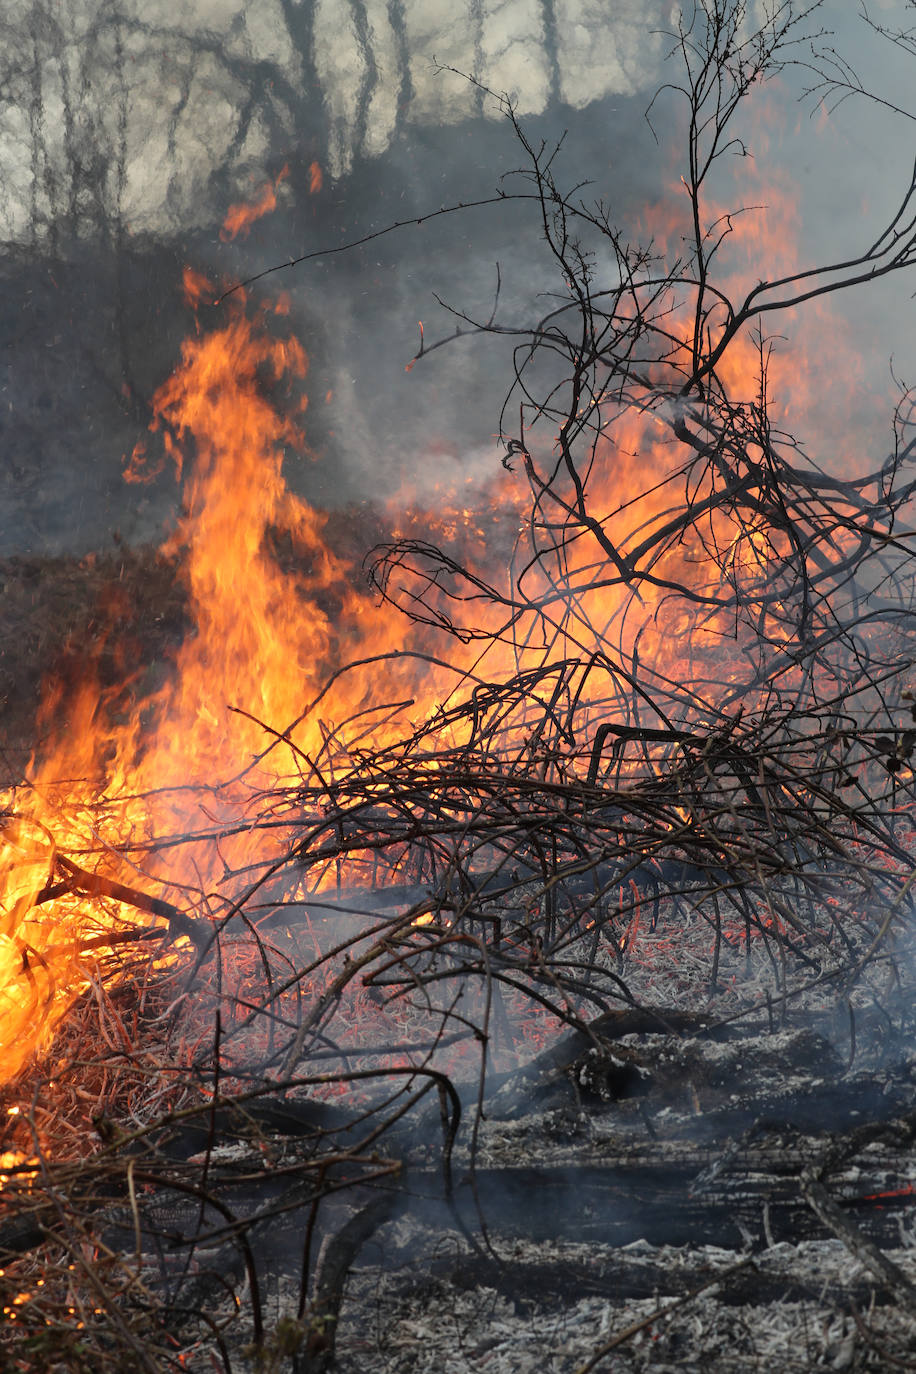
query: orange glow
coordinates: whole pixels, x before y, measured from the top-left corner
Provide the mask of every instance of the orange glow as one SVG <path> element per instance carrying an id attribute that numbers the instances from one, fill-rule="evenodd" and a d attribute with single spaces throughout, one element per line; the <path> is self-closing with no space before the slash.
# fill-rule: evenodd
<path id="1" fill-rule="evenodd" d="M 304 441 L 295 417 L 308 359 L 295 337 L 271 338 L 239 298 L 222 327 L 186 339 L 177 368 L 154 397 L 154 430 L 178 477 L 184 477 L 183 512 L 162 553 L 179 562 L 195 630 L 177 651 L 164 684 L 143 694 L 129 681 L 104 689 L 89 664 L 80 682 L 50 684 L 39 714 L 39 731 L 50 741 L 30 770 L 29 785 L 0 799 L 17 813 L 0 830 L 0 1061 L 6 1079 L 49 1042 L 55 1026 L 112 948 L 106 943 L 149 919 L 115 901 L 91 901 L 75 892 L 45 898 L 58 878 L 59 854 L 94 849 L 93 871 L 207 915 L 209 886 L 263 856 L 263 840 L 246 825 L 225 841 L 184 846 L 180 856 L 143 854 L 155 837 L 236 822 L 259 791 L 300 775 L 304 758 L 324 752 L 325 767 L 334 771 L 328 730 L 375 704 L 379 679 L 346 673 L 320 716 L 303 721 L 288 744 L 277 744 L 263 724 L 283 728 L 298 718 L 334 668 L 357 655 L 399 654 L 407 642 L 400 616 L 355 590 L 351 569 L 323 540 L 324 516 L 287 490 L 281 471 L 285 451 L 301 449 Z M 418 673 L 400 655 L 391 661 L 383 690 L 408 700 Z M 296 566 L 282 569 L 273 550 L 279 540 Z M 288 397 L 286 405 L 266 399 L 264 386 Z M 132 455 L 131 476 L 143 471 L 144 453 Z M 186 447 L 195 449 L 194 468 L 185 475 Z M 248 765 L 237 784 L 218 785 Z M 275 744 L 262 765 L 254 762 L 268 744 Z M 206 296 L 199 279 L 192 280 L 197 300 Z M 134 845 L 133 858 L 118 857 L 125 845 Z"/>
<path id="2" fill-rule="evenodd" d="M 612 568 L 592 525 L 577 527 L 563 549 L 563 585 L 549 566 L 532 562 L 522 582 L 529 607 L 516 617 L 497 601 L 474 596 L 467 612 L 491 640 L 438 638 L 434 624 L 412 627 L 397 610 L 360 590 L 355 570 L 326 540 L 328 518 L 288 489 L 282 471 L 286 453 L 302 451 L 307 355 L 295 336 L 281 336 L 289 305 L 253 313 L 237 290 L 209 333 L 200 325 L 183 344 L 175 370 L 154 396 L 151 440 L 133 451 L 124 479 L 148 482 L 170 464 L 182 485 L 182 514 L 161 550 L 180 570 L 193 629 L 157 677 L 104 685 L 90 660 L 77 683 L 50 682 L 39 712 L 37 736 L 46 741 L 23 786 L 0 800 L 0 956 L 0 1078 L 9 1079 L 48 1042 L 63 1015 L 124 940 L 157 921 L 110 895 L 90 897 L 61 881 L 62 857 L 123 886 L 140 888 L 202 921 L 222 915 L 246 886 L 248 866 L 282 859 L 296 830 L 279 822 L 270 834 L 250 824 L 251 806 L 270 791 L 327 778 L 360 747 L 394 743 L 425 721 L 445 744 L 468 745 L 470 723 L 451 724 L 446 709 L 478 682 L 492 684 L 529 670 L 557 677 L 565 661 L 584 663 L 599 649 L 627 662 L 638 642 L 641 660 L 688 684 L 704 652 L 722 653 L 734 631 L 710 612 L 695 636 L 696 616 L 664 586 L 678 579 L 701 589 L 714 574 L 698 532 L 686 531 L 663 548 L 650 569 L 658 583 L 634 587 Z M 535 474 L 556 460 L 548 454 L 516 456 L 511 478 L 497 461 L 478 481 L 464 480 L 459 446 L 439 445 L 432 487 L 401 491 L 391 503 L 400 532 L 459 548 L 464 565 L 483 578 L 507 578 L 493 560 L 496 531 L 512 536 L 529 514 Z M 635 405 L 596 439 L 590 495 L 601 531 L 624 559 L 670 519 L 671 492 L 660 484 L 680 457 L 665 419 Z M 739 217 L 731 249 L 735 275 L 754 279 L 760 253 L 793 238 L 791 207 L 777 199 L 765 249 L 753 216 Z M 583 675 L 567 773 L 584 772 L 594 721 L 608 718 L 608 668 Z M 721 372 L 738 398 L 753 400 L 759 388 L 759 355 L 750 337 L 736 339 Z M 809 404 L 811 380 L 794 354 L 774 356 L 769 375 L 781 406 Z M 285 169 L 251 206 L 232 206 L 222 236 L 231 239 L 273 208 Z M 714 530 L 719 546 L 731 551 L 736 576 L 760 576 L 754 539 L 739 543 L 723 518 Z M 541 713 L 538 698 L 524 698 L 502 728 L 516 747 Z M 397 570 L 400 600 L 436 594 L 420 567 Z M 216 298 L 212 283 L 188 268 L 184 290 L 193 309 Z M 686 357 L 689 311 L 682 308 L 665 322 L 686 341 L 666 366 L 670 374 Z M 566 519 L 547 492 L 540 519 Z M 626 940 L 636 941 L 640 925 L 638 900 Z M 166 836 L 200 836 L 170 847 L 154 843 Z M 371 660 L 368 670 L 337 672 L 356 660 Z M 790 245 L 775 270 L 792 270 Z M 311 164 L 311 187 L 320 190 L 321 169 Z M 465 612 L 446 603 L 443 620 Z"/>
<path id="3" fill-rule="evenodd" d="M 310 194 L 317 194 L 323 189 L 323 174 L 320 165 L 317 161 L 313 160 L 309 167 L 309 190 Z"/>
<path id="4" fill-rule="evenodd" d="M 273 211 L 277 204 L 277 189 L 290 172 L 288 166 L 284 166 L 275 179 L 265 184 L 254 202 L 243 202 L 230 205 L 219 235 L 223 242 L 235 240 L 238 236 L 247 237 L 253 223 Z"/>
<path id="5" fill-rule="evenodd" d="M 210 303 L 215 299 L 216 293 L 208 277 L 188 266 L 183 269 L 182 280 L 183 294 L 186 302 L 190 307 L 196 310 L 201 304 Z"/>

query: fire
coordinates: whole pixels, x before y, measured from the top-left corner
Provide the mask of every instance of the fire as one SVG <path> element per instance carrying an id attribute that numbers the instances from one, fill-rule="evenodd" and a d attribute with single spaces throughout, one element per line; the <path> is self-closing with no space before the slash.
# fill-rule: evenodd
<path id="1" fill-rule="evenodd" d="M 32 1054 L 45 1048 L 73 1000 L 156 918 L 156 901 L 203 920 L 221 913 L 246 883 L 249 866 L 270 861 L 263 830 L 249 822 L 252 802 L 304 774 L 330 778 L 354 741 L 392 742 L 415 721 L 436 715 L 462 676 L 460 667 L 432 673 L 414 656 L 401 614 L 359 589 L 354 569 L 324 539 L 327 518 L 288 489 L 281 470 L 288 452 L 304 452 L 306 353 L 296 338 L 278 331 L 274 312 L 249 312 L 239 292 L 222 324 L 208 333 L 198 329 L 184 342 L 176 369 L 154 397 L 153 441 L 134 450 L 125 468 L 127 481 L 146 482 L 168 461 L 183 484 L 182 514 L 161 552 L 178 565 L 194 627 L 153 684 L 142 673 L 107 688 L 89 660 L 79 681 L 50 683 L 39 714 L 40 734 L 49 741 L 31 764 L 27 784 L 1 799 L 9 816 L 0 833 L 0 1062 L 4 1079 L 12 1078 Z M 213 288 L 199 274 L 185 273 L 186 296 L 192 307 L 213 299 Z M 338 673 L 331 693 L 323 691 L 329 677 L 356 657 L 376 665 L 371 673 Z M 122 898 L 126 892 L 153 894 L 144 914 Z M 286 855 L 292 832 L 277 824 L 275 855 Z M 188 945 L 178 924 L 172 950 Z M 163 456 L 150 456 L 156 440 Z"/>
<path id="2" fill-rule="evenodd" d="M 271 840 L 249 821 L 253 801 L 303 777 L 330 780 L 356 746 L 393 744 L 421 723 L 451 744 L 471 744 L 469 718 L 457 724 L 448 715 L 458 693 L 531 673 L 531 694 L 505 719 L 504 735 L 516 750 L 529 742 L 528 704 L 534 719 L 565 693 L 578 712 L 566 766 L 584 776 L 594 723 L 613 713 L 615 664 L 638 646 L 643 662 L 692 682 L 704 643 L 719 647 L 734 631 L 709 611 L 693 635 L 698 617 L 668 593 L 678 579 L 702 589 L 710 575 L 701 539 L 688 531 L 661 542 L 650 564 L 653 579 L 634 591 L 626 561 L 665 527 L 670 497 L 662 480 L 672 466 L 671 426 L 646 406 L 620 414 L 595 441 L 591 508 L 598 513 L 597 526 L 582 524 L 561 548 L 562 580 L 532 559 L 515 593 L 492 570 L 493 530 L 511 532 L 537 503 L 534 527 L 522 520 L 518 547 L 569 514 L 538 474 L 555 460 L 517 442 L 511 477 L 499 465 L 469 498 L 458 490 L 447 500 L 437 493 L 435 517 L 427 510 L 397 510 L 402 535 L 416 530 L 458 546 L 463 565 L 478 582 L 453 603 L 420 554 L 394 570 L 388 594 L 407 607 L 426 606 L 425 621 L 412 630 L 396 608 L 360 589 L 355 568 L 328 545 L 325 516 L 290 491 L 282 473 L 287 454 L 305 452 L 305 385 L 309 359 L 278 313 L 250 309 L 239 291 L 225 303 L 220 323 L 209 332 L 199 326 L 182 346 L 178 365 L 154 397 L 154 443 L 160 457 L 139 445 L 127 463 L 125 478 L 147 481 L 170 461 L 183 486 L 182 516 L 161 548 L 178 565 L 194 629 L 156 680 L 142 673 L 105 687 L 90 663 L 76 686 L 50 683 L 39 717 L 40 733 L 51 740 L 31 765 L 26 785 L 0 799 L 7 817 L 0 834 L 0 1074 L 11 1079 L 34 1052 L 44 1049 L 74 999 L 98 977 L 100 967 L 118 969 L 118 949 L 158 920 L 156 900 L 203 921 L 226 913 L 254 867 L 287 854 L 293 831 L 279 818 Z M 751 397 L 759 385 L 759 352 L 745 339 L 732 348 L 730 383 Z M 238 234 L 275 205 L 285 168 L 250 207 L 233 206 L 226 218 L 224 237 Z M 187 300 L 195 308 L 216 298 L 211 282 L 191 270 L 184 275 Z M 766 554 L 751 541 L 734 550 L 738 575 Z M 122 899 L 126 890 L 155 894 L 145 912 Z M 774 363 L 772 376 L 788 392 L 798 379 Z M 620 551 L 620 568 L 609 563 L 605 544 Z M 320 189 L 320 168 L 312 164 L 312 190 Z M 474 629 L 467 631 L 457 617 L 470 611 Z M 346 664 L 368 664 L 364 671 L 345 671 Z M 753 235 L 743 245 L 752 264 Z"/>
<path id="3" fill-rule="evenodd" d="M 224 242 L 236 239 L 239 235 L 247 237 L 253 223 L 273 211 L 277 204 L 277 190 L 289 174 L 289 166 L 284 166 L 274 180 L 265 184 L 255 201 L 251 203 L 243 202 L 231 205 L 227 213 L 219 236 Z M 320 188 L 320 169 L 318 169 L 318 188 L 314 184 L 315 178 L 313 169 L 311 176 L 313 190 Z M 317 164 L 313 163 L 311 168 L 316 169 Z"/>
<path id="4" fill-rule="evenodd" d="M 271 337 L 264 320 L 251 320 L 239 308 L 224 327 L 186 341 L 177 369 L 155 397 L 156 427 L 180 476 L 185 444 L 194 443 L 195 464 L 185 483 L 184 512 L 163 551 L 179 560 L 196 629 L 178 651 L 166 682 L 151 692 L 132 682 L 104 690 L 90 669 L 73 692 L 52 684 L 39 717 L 57 739 L 33 765 L 27 787 L 4 799 L 17 818 L 6 821 L 0 845 L 3 915 L 0 930 L 0 1049 L 4 1077 L 13 1076 L 33 1051 L 46 1047 L 57 1023 L 110 948 L 104 944 L 145 920 L 117 905 L 88 902 L 61 880 L 62 854 L 92 850 L 94 868 L 123 883 L 150 885 L 188 905 L 187 883 L 200 895 L 224 868 L 244 868 L 251 842 L 244 831 L 219 849 L 203 843 L 184 852 L 178 872 L 169 861 L 142 855 L 158 834 L 182 834 L 208 820 L 241 814 L 249 798 L 324 744 L 319 720 L 305 722 L 293 746 L 274 748 L 266 768 L 249 767 L 242 783 L 219 791 L 218 782 L 253 760 L 271 742 L 263 723 L 285 727 L 299 715 L 375 607 L 353 589 L 350 570 L 322 541 L 323 517 L 288 491 L 280 473 L 285 450 L 302 448 L 300 424 L 264 396 L 265 387 L 299 389 L 308 364 L 296 339 Z M 286 540 L 300 561 L 292 574 L 281 569 L 272 547 Z M 133 481 L 150 474 L 143 451 L 133 454 L 127 471 Z M 350 700 L 342 690 L 335 705 L 343 713 L 359 708 L 364 693 L 356 685 Z M 362 640 L 384 650 L 386 635 L 370 630 Z M 188 280 L 196 300 L 205 296 L 205 285 L 195 276 Z M 209 809 L 193 789 L 205 788 Z"/>

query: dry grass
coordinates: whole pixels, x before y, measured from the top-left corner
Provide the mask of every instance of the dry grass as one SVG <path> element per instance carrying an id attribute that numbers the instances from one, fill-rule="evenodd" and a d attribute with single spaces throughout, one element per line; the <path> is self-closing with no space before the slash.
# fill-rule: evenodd
<path id="1" fill-rule="evenodd" d="M 173 564 L 151 549 L 120 549 L 83 558 L 27 557 L 0 560 L 0 736 L 4 741 L 0 764 L 8 782 L 18 781 L 30 753 L 37 744 L 35 722 L 45 680 L 74 681 L 90 662 L 103 684 L 123 681 L 151 662 L 165 659 L 186 632 L 185 601 Z"/>

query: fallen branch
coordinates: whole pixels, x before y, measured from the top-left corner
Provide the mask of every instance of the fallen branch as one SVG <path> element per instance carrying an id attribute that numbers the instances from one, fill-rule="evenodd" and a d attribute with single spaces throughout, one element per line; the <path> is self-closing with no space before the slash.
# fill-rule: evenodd
<path id="1" fill-rule="evenodd" d="M 815 1171 L 809 1167 L 800 1176 L 801 1189 L 810 1207 L 827 1228 L 844 1244 L 857 1261 L 869 1270 L 878 1281 L 890 1289 L 900 1303 L 911 1310 L 916 1310 L 916 1288 L 898 1266 L 891 1260 L 848 1218 L 816 1176 Z"/>
<path id="2" fill-rule="evenodd" d="M 718 1285 L 728 1278 L 749 1267 L 756 1267 L 754 1259 L 750 1256 L 725 1269 L 671 1303 L 658 1307 L 645 1317 L 630 1325 L 616 1335 L 589 1358 L 585 1364 L 576 1369 L 576 1374 L 589 1374 L 603 1357 L 658 1321 L 663 1319 L 709 1289 Z"/>

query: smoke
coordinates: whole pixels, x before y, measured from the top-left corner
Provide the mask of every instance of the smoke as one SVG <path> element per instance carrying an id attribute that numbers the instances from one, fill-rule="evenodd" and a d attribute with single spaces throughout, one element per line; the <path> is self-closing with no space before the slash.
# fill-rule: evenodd
<path id="1" fill-rule="evenodd" d="M 180 270 L 186 262 L 230 282 L 317 248 L 334 250 L 395 220 L 413 220 L 446 204 L 495 195 L 501 175 L 521 160 L 510 131 L 478 88 L 436 64 L 449 64 L 513 95 L 521 113 L 542 119 L 547 140 L 558 138 L 568 115 L 575 122 L 576 176 L 593 159 L 595 102 L 655 83 L 658 41 L 615 11 L 614 23 L 571 4 L 521 6 L 510 15 L 481 6 L 354 4 L 342 23 L 340 7 L 324 4 L 240 6 L 88 0 L 55 14 L 40 0 L 18 0 L 4 16 L 0 92 L 0 233 L 5 241 L 6 336 L 0 394 L 9 442 L 3 467 L 0 552 L 81 552 L 106 545 L 114 528 L 131 540 L 156 539 L 176 504 L 168 481 L 138 496 L 120 488 L 120 464 L 148 425 L 150 397 L 171 367 L 190 319 L 180 303 Z M 423 318 L 429 340 L 455 327 L 432 293 L 476 317 L 490 316 L 499 261 L 508 322 L 527 322 L 516 308 L 549 275 L 534 233 L 516 208 L 502 206 L 431 223 L 274 278 L 262 289 L 291 291 L 292 322 L 311 356 L 309 435 L 313 459 L 290 466 L 291 482 L 323 505 L 399 491 L 414 465 L 422 472 L 431 436 L 461 455 L 491 443 L 507 372 L 507 350 L 485 341 L 458 343 L 406 374 Z M 218 229 L 230 204 L 253 198 L 286 162 L 291 167 L 276 212 L 235 245 L 220 243 Z M 325 175 L 319 192 L 309 171 L 317 163 Z M 636 126 L 643 97 L 623 117 Z"/>
<path id="2" fill-rule="evenodd" d="M 436 300 L 478 322 L 491 318 L 499 280 L 498 323 L 510 331 L 531 326 L 559 285 L 531 204 L 505 202 L 415 223 L 444 206 L 531 188 L 509 174 L 526 160 L 497 104 L 458 71 L 511 96 L 535 147 L 564 143 L 555 165 L 560 186 L 577 185 L 588 205 L 601 200 L 629 236 L 645 234 L 644 207 L 680 203 L 672 139 L 680 114 L 671 95 L 655 108 L 652 131 L 643 115 L 660 80 L 672 19 L 668 6 L 529 0 L 512 7 L 415 3 L 260 5 L 84 0 L 57 13 L 40 0 L 17 0 L 5 13 L 0 49 L 0 228 L 5 302 L 0 377 L 0 417 L 5 439 L 0 475 L 0 554 L 78 552 L 105 546 L 115 528 L 130 541 L 157 539 L 177 506 L 170 478 L 138 495 L 120 484 L 120 465 L 148 426 L 150 397 L 167 374 L 191 320 L 180 301 L 180 272 L 186 262 L 230 283 L 311 252 L 325 255 L 266 279 L 254 292 L 290 292 L 291 323 L 310 355 L 309 458 L 289 460 L 288 480 L 322 506 L 388 498 L 414 484 L 425 493 L 430 472 L 460 488 L 490 460 L 497 475 L 499 409 L 512 378 L 513 335 L 464 337 L 432 351 L 408 373 L 422 322 L 427 346 L 471 326 Z M 904 137 L 888 114 L 861 102 L 840 107 L 822 129 L 794 99 L 811 77 L 799 68 L 768 96 L 766 122 L 743 131 L 762 186 L 770 169 L 797 192 L 803 263 L 844 256 L 866 213 L 880 220 L 899 193 L 893 153 Z M 879 453 L 889 448 L 888 357 L 906 374 L 907 322 L 895 298 L 870 290 L 855 308 L 855 343 L 866 359 L 850 410 Z M 866 83 L 907 96 L 901 56 L 838 5 L 821 11 L 829 42 L 854 49 Z M 234 243 L 220 242 L 219 228 L 230 205 L 255 198 L 288 165 L 275 210 Z M 723 173 L 724 195 L 743 196 L 740 158 Z M 406 227 L 342 254 L 336 250 L 400 220 Z M 829 429 L 833 400 L 814 421 Z"/>

